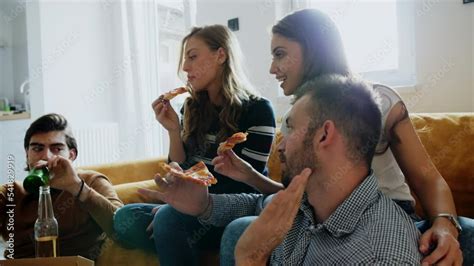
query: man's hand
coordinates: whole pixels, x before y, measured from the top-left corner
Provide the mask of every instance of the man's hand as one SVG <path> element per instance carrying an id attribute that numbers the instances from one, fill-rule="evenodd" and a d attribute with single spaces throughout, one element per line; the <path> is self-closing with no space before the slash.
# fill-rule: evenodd
<path id="1" fill-rule="evenodd" d="M 146 231 L 146 232 L 150 234 L 149 239 L 152 239 L 153 237 L 153 228 L 155 216 L 156 213 L 162 205 L 160 204 L 152 209 L 150 213 L 153 215 L 153 218 L 149 225 L 147 226 Z"/>
<path id="2" fill-rule="evenodd" d="M 207 187 L 187 179 L 175 177 L 169 174 L 163 177 L 157 173 L 154 178 L 155 182 L 158 186 L 160 191 L 145 189 L 139 189 L 138 192 L 157 201 L 162 201 L 167 203 L 177 210 L 183 213 L 194 216 L 198 216 L 205 211 L 209 203 L 209 196 Z M 179 167 L 177 163 L 172 163 L 169 165 L 182 171 Z"/>
<path id="3" fill-rule="evenodd" d="M 211 161 L 214 166 L 214 170 L 219 173 L 240 182 L 248 183 L 248 179 L 254 174 L 254 170 L 251 165 L 236 155 L 231 149 L 220 154 Z"/>
<path id="4" fill-rule="evenodd" d="M 460 245 L 457 239 L 457 231 L 448 219 L 440 217 L 435 220 L 435 221 L 430 229 L 429 229 L 420 237 L 419 244 L 419 251 L 426 256 L 422 261 L 422 265 L 462 265 L 463 259 L 462 252 L 460 248 Z M 435 248 L 430 254 L 430 246 L 434 246 Z"/>
<path id="5" fill-rule="evenodd" d="M 81 179 L 78 175 L 72 164 L 72 162 L 68 159 L 59 155 L 54 155 L 47 161 L 42 160 L 37 162 L 34 166 L 34 168 L 41 168 L 47 166 L 50 174 L 50 187 L 66 191 L 75 196 L 79 192 L 81 184 Z"/>
<path id="6" fill-rule="evenodd" d="M 272 251 L 281 243 L 292 226 L 296 215 L 301 204 L 301 200 L 307 184 L 308 178 L 311 174 L 311 170 L 306 168 L 299 175 L 295 176 L 287 188 L 277 193 L 255 221 L 248 227 L 240 238 L 236 246 L 235 253 L 236 265 L 265 265 Z"/>

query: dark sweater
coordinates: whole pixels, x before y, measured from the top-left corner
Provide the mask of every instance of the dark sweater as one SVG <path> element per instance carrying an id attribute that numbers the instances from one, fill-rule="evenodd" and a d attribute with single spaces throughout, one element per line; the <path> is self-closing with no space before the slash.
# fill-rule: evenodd
<path id="1" fill-rule="evenodd" d="M 255 100 L 250 100 L 244 103 L 244 107 L 238 123 L 238 131 L 234 132 L 247 132 L 248 134 L 246 142 L 237 145 L 232 149 L 238 156 L 252 165 L 256 170 L 267 176 L 267 170 L 266 165 L 275 132 L 275 120 L 272 106 L 270 102 L 263 98 Z M 219 142 L 215 140 L 217 134 L 221 126 L 218 118 L 213 116 L 211 126 L 206 138 L 204 148 L 196 150 L 192 142 L 185 144 L 186 156 L 186 161 L 180 165 L 185 170 L 200 161 L 204 162 L 212 173 L 217 178 L 218 183 L 209 188 L 209 192 L 218 194 L 227 193 L 240 193 L 244 192 L 248 193 L 255 192 L 255 189 L 241 182 L 235 181 L 214 171 L 214 167 L 211 163 L 212 159 L 217 156 L 217 150 Z M 183 114 L 183 108 L 180 113 Z"/>

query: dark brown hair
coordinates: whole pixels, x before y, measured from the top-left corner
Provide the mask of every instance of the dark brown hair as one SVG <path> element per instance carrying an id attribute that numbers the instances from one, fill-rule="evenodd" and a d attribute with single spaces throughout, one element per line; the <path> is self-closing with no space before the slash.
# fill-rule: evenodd
<path id="1" fill-rule="evenodd" d="M 351 73 L 347 61 L 341 37 L 338 28 L 329 16 L 318 10 L 314 9 L 303 9 L 286 16 L 275 24 L 272 29 L 272 34 L 278 34 L 293 41 L 299 43 L 302 48 L 304 61 L 304 70 L 302 84 L 309 80 L 325 74 L 337 74 L 347 76 Z"/>
<path id="2" fill-rule="evenodd" d="M 40 133 L 47 133 L 53 131 L 64 131 L 66 138 L 66 143 L 69 149 L 74 149 L 77 155 L 78 152 L 76 139 L 74 137 L 71 129 L 68 124 L 68 122 L 64 116 L 55 113 L 51 113 L 46 115 L 42 116 L 34 121 L 27 130 L 24 139 L 24 147 L 26 152 L 28 150 L 30 141 L 33 135 Z"/>

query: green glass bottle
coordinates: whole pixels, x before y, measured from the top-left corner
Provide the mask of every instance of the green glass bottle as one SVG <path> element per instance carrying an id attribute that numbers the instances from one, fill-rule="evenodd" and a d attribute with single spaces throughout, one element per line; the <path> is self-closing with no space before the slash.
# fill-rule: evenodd
<path id="1" fill-rule="evenodd" d="M 39 188 L 40 186 L 44 186 L 49 184 L 49 173 L 48 169 L 45 166 L 44 168 L 32 169 L 24 180 L 23 182 L 23 186 L 25 190 L 32 194 L 39 194 Z"/>

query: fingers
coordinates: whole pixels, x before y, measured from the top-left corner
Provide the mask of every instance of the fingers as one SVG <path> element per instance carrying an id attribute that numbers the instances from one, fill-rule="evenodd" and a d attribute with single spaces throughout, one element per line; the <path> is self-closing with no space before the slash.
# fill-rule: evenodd
<path id="1" fill-rule="evenodd" d="M 460 249 L 459 242 L 451 235 L 443 235 L 435 240 L 437 240 L 436 248 L 429 256 L 425 257 L 422 261 L 423 265 L 430 265 L 434 264 L 441 265 L 460 265 L 462 262 L 462 253 Z"/>
<path id="2" fill-rule="evenodd" d="M 33 165 L 34 170 L 35 169 L 39 169 L 45 167 L 49 166 L 48 165 L 48 161 L 42 160 L 41 160 L 37 162 Z"/>
<path id="3" fill-rule="evenodd" d="M 217 163 L 217 165 L 214 161 L 214 159 L 212 163 L 214 164 L 214 170 L 218 173 L 226 175 L 221 171 L 224 169 L 225 164 L 223 163 Z"/>
<path id="4" fill-rule="evenodd" d="M 146 232 L 152 232 L 153 228 L 154 220 L 154 218 L 147 227 L 146 230 Z M 150 237 L 151 239 L 151 236 Z"/>
<path id="5" fill-rule="evenodd" d="M 147 225 L 146 231 L 151 233 L 153 231 L 154 217 L 148 226 Z M 159 209 L 162 205 L 157 205 L 159 206 L 154 207 L 151 211 L 150 213 L 154 216 Z M 154 236 L 152 235 L 149 237 L 151 238 Z"/>
<path id="6" fill-rule="evenodd" d="M 164 177 L 157 173 L 154 177 L 155 184 L 156 184 L 161 191 L 166 191 L 172 184 L 175 180 L 173 176 L 167 175 Z"/>
<path id="7" fill-rule="evenodd" d="M 223 153 L 230 158 L 230 159 L 234 161 L 235 160 L 243 160 L 239 157 L 238 157 L 232 149 L 228 150 Z"/>
<path id="8" fill-rule="evenodd" d="M 219 155 L 215 157 L 211 162 L 214 166 L 215 168 L 217 164 L 223 164 L 224 157 L 223 155 Z"/>
<path id="9" fill-rule="evenodd" d="M 159 205 L 155 207 L 151 210 L 151 214 L 154 214 L 152 215 L 156 214 L 156 212 L 163 206 L 161 205 Z"/>
<path id="10" fill-rule="evenodd" d="M 178 163 L 174 162 L 172 162 L 168 165 L 171 165 L 169 166 L 177 170 L 182 172 L 183 170 Z"/>
<path id="11" fill-rule="evenodd" d="M 299 175 L 295 176 L 291 182 L 286 190 L 289 193 L 296 193 L 296 195 L 301 195 L 303 194 L 306 187 L 307 182 L 312 172 L 310 168 L 305 168 Z"/>
<path id="12" fill-rule="evenodd" d="M 50 170 L 55 169 L 62 158 L 62 157 L 55 155 L 48 161 L 48 167 Z"/>
<path id="13" fill-rule="evenodd" d="M 433 230 L 428 230 L 423 234 L 422 234 L 418 241 L 419 243 L 419 251 L 423 254 L 425 255 L 428 254 L 432 235 Z"/>
<path id="14" fill-rule="evenodd" d="M 144 188 L 139 188 L 137 192 L 149 198 L 154 200 L 159 201 L 167 202 L 167 199 L 166 194 L 161 192 Z"/>
<path id="15" fill-rule="evenodd" d="M 448 247 L 440 245 L 438 245 L 434 251 L 428 256 L 423 259 L 422 262 L 423 265 L 431 265 L 437 262 L 447 255 L 448 251 Z"/>

